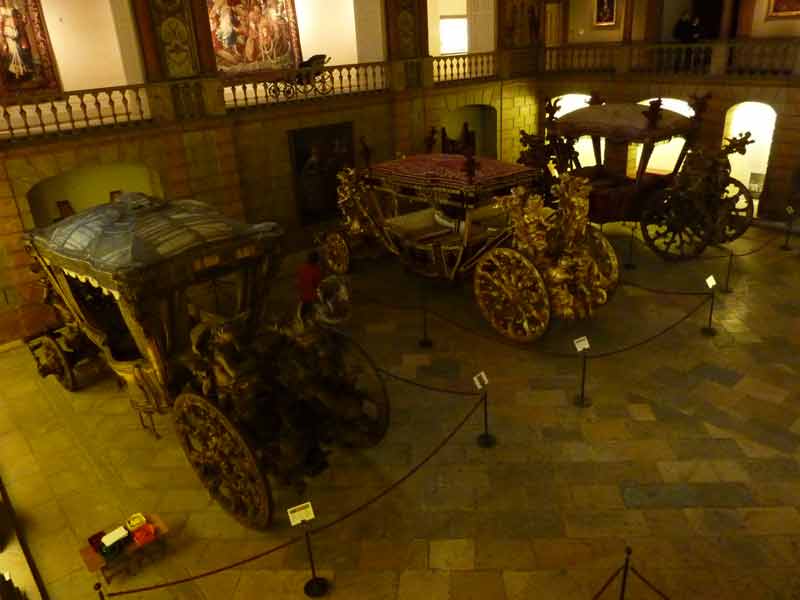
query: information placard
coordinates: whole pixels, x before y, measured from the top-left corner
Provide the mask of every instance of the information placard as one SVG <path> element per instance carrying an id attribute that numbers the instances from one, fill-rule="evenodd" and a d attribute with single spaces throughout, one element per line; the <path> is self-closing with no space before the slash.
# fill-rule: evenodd
<path id="1" fill-rule="evenodd" d="M 312 521 L 315 517 L 312 506 L 310 502 L 308 502 L 289 508 L 287 511 L 290 521 L 291 526 L 295 526 L 307 521 Z"/>
<path id="2" fill-rule="evenodd" d="M 709 289 L 713 289 L 717 284 L 716 280 L 713 275 L 711 275 L 707 277 L 705 281 Z"/>
<path id="3" fill-rule="evenodd" d="M 587 336 L 582 336 L 582 337 L 575 339 L 574 342 L 575 347 L 578 352 L 582 352 L 590 349 L 590 344 Z"/>
<path id="4" fill-rule="evenodd" d="M 484 371 L 481 371 L 473 377 L 473 381 L 477 389 L 480 390 L 486 385 L 488 385 L 489 381 Z"/>

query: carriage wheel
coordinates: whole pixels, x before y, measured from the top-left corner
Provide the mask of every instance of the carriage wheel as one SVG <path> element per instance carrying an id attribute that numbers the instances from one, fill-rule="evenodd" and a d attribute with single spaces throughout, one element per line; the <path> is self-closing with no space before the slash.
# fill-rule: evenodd
<path id="1" fill-rule="evenodd" d="M 724 226 L 719 233 L 722 242 L 729 242 L 741 237 L 752 223 L 754 218 L 754 204 L 751 192 L 738 180 L 730 177 L 721 196 L 721 206 L 727 213 L 723 219 Z"/>
<path id="2" fill-rule="evenodd" d="M 317 93 L 323 95 L 328 95 L 332 93 L 334 88 L 334 82 L 332 72 L 323 70 L 314 77 L 314 87 Z"/>
<path id="3" fill-rule="evenodd" d="M 183 449 L 192 467 L 213 498 L 229 513 L 247 528 L 264 529 L 270 525 L 273 513 L 273 502 L 270 484 L 267 478 L 262 472 L 254 451 L 244 436 L 228 418 L 205 398 L 196 394 L 187 392 L 178 396 L 174 405 L 176 430 Z"/>
<path id="4" fill-rule="evenodd" d="M 324 237 L 323 254 L 326 263 L 329 269 L 334 273 L 340 275 L 346 274 L 349 270 L 350 266 L 350 248 L 344 235 L 339 232 L 331 232 Z"/>
<path id="5" fill-rule="evenodd" d="M 75 391 L 77 388 L 76 380 L 69 356 L 71 353 L 66 352 L 59 343 L 56 337 L 47 334 L 35 342 L 31 346 L 31 350 L 37 362 L 38 370 L 42 377 L 52 374 L 62 386 L 65 389 L 69 391 Z"/>
<path id="6" fill-rule="evenodd" d="M 647 202 L 642 212 L 640 225 L 644 240 L 655 253 L 667 260 L 684 260 L 699 256 L 713 239 L 714 228 L 710 212 L 703 209 L 703 203 L 697 203 L 688 195 L 677 195 L 668 189 L 659 192 Z"/>
<path id="7" fill-rule="evenodd" d="M 341 437 L 343 444 L 352 447 L 372 447 L 381 441 L 388 430 L 390 418 L 390 404 L 385 382 L 374 362 L 365 349 L 349 337 L 341 336 L 340 341 L 345 378 L 352 393 L 356 393 L 361 409 L 361 416 L 346 427 Z"/>
<path id="8" fill-rule="evenodd" d="M 543 280 L 533 263 L 521 253 L 509 248 L 495 248 L 485 254 L 477 263 L 474 275 L 474 291 L 480 310 L 495 330 L 507 337 L 520 342 L 530 342 L 540 337 L 548 327 L 550 318 L 550 307 L 548 293 Z"/>
<path id="9" fill-rule="evenodd" d="M 602 288 L 609 294 L 615 290 L 619 281 L 619 264 L 617 255 L 613 247 L 605 236 L 598 230 L 590 226 L 588 233 L 588 241 L 591 255 L 595 260 L 603 278 Z"/>

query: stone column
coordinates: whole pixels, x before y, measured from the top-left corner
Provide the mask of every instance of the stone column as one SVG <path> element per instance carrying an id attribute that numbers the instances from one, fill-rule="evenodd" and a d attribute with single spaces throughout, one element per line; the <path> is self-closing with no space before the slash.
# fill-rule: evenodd
<path id="1" fill-rule="evenodd" d="M 720 25 L 720 32 L 719 37 L 720 41 L 726 40 L 730 38 L 734 15 L 733 16 L 734 0 L 723 0 L 723 4 Z"/>

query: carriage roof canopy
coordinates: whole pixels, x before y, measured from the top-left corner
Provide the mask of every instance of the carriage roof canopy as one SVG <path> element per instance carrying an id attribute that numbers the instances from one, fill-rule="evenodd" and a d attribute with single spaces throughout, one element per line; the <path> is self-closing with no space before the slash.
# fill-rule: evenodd
<path id="1" fill-rule="evenodd" d="M 380 163 L 372 168 L 371 175 L 389 185 L 431 189 L 439 189 L 453 193 L 461 193 L 472 195 L 488 193 L 518 185 L 531 185 L 535 171 L 529 167 L 481 157 L 476 159 L 476 172 L 472 179 L 468 177 L 465 157 L 457 154 L 422 154 Z"/>
<path id="2" fill-rule="evenodd" d="M 645 114 L 649 111 L 647 106 L 630 103 L 609 104 L 588 106 L 577 110 L 557 119 L 551 126 L 558 134 L 570 137 L 579 137 L 585 135 L 593 135 L 607 138 L 613 141 L 630 142 L 656 142 L 687 134 L 694 127 L 691 119 L 662 107 L 657 125 L 651 128 Z"/>
<path id="3" fill-rule="evenodd" d="M 157 267 L 190 254 L 194 257 L 205 255 L 200 247 L 237 246 L 254 242 L 265 243 L 268 251 L 273 249 L 277 240 L 283 233 L 279 225 L 268 222 L 251 225 L 226 217 L 208 205 L 194 200 L 183 200 L 168 202 L 137 193 L 122 194 L 113 204 L 99 205 L 45 228 L 31 232 L 27 237 L 37 251 L 52 263 L 81 275 L 91 276 L 106 282 L 129 280 L 134 276 L 147 280 L 163 274 Z"/>

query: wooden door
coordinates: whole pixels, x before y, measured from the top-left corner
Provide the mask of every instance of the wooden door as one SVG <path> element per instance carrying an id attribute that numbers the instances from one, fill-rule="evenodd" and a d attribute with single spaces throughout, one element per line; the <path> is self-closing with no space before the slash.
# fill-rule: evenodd
<path id="1" fill-rule="evenodd" d="M 495 13 L 494 0 L 467 0 L 468 38 L 468 52 L 473 53 L 494 51 L 496 47 L 495 42 L 495 38 L 496 18 Z"/>

